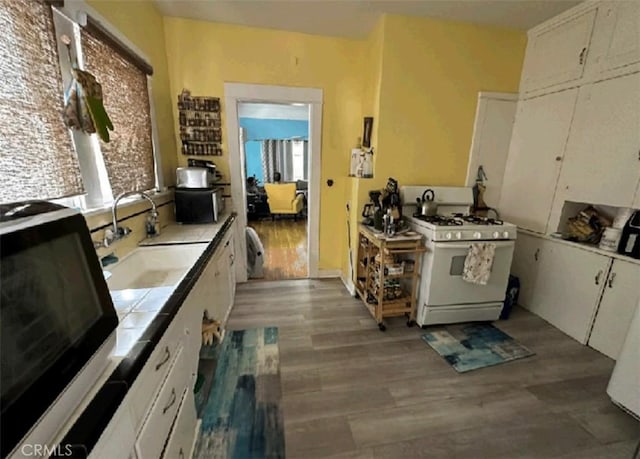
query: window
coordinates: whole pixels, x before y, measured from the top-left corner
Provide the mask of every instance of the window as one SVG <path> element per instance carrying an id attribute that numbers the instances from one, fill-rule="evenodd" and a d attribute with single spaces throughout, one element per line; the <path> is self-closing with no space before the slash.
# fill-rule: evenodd
<path id="1" fill-rule="evenodd" d="M 293 176 L 293 181 L 298 181 L 305 180 L 307 175 L 306 168 L 306 142 L 302 141 L 293 141 L 292 150 Z"/>
<path id="2" fill-rule="evenodd" d="M 84 68 L 95 76 L 102 85 L 104 106 L 114 126 L 109 143 L 99 140 L 99 147 L 102 153 L 112 191 L 114 196 L 126 191 L 137 190 L 148 190 L 156 187 L 155 179 L 149 96 L 147 84 L 147 69 L 141 69 L 126 51 L 118 48 L 100 28 L 94 27 L 85 27 L 81 32 L 81 45 L 84 58 Z"/>
<path id="3" fill-rule="evenodd" d="M 293 175 L 292 180 L 297 181 L 308 181 L 308 141 L 304 140 L 294 140 L 292 143 L 292 153 Z"/>
<path id="4" fill-rule="evenodd" d="M 42 0 L 14 0 L 0 2 L 0 28 L 3 32 L 0 38 L 0 128 L 0 202 L 9 202 L 36 198 L 45 199 L 76 195 L 84 192 L 78 161 L 69 132 L 62 122 L 61 110 L 63 105 L 62 81 L 54 32 L 51 8 Z"/>
<path id="5" fill-rule="evenodd" d="M 83 2 L 69 2 L 59 9 L 49 7 L 50 0 L 15 0 L 0 3 L 0 24 L 5 32 L 0 39 L 0 67 L 3 73 L 0 98 L 0 181 L 0 203 L 26 199 L 50 199 L 63 198 L 62 203 L 76 207 L 95 208 L 110 204 L 116 195 L 129 190 L 148 190 L 158 187 L 152 130 L 152 115 L 149 93 L 149 79 L 153 69 L 135 51 L 92 17 L 87 17 L 85 11 L 90 8 Z M 115 128 L 108 143 L 81 131 L 67 129 L 62 118 L 63 95 L 72 83 L 72 69 L 74 65 L 91 72 L 102 86 L 104 106 Z M 71 45 L 64 45 L 59 38 L 63 35 L 71 37 Z M 86 18 L 86 25 L 81 28 L 72 18 Z"/>

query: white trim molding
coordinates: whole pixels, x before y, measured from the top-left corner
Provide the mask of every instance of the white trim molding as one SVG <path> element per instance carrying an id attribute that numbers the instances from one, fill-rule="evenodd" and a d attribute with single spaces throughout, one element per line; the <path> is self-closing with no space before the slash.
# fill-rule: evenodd
<path id="1" fill-rule="evenodd" d="M 351 296 L 355 296 L 356 295 L 356 291 L 355 286 L 351 278 L 345 278 L 345 277 L 341 275 L 340 278 L 344 285 L 347 290 Z"/>
<path id="2" fill-rule="evenodd" d="M 320 277 L 318 268 L 319 258 L 320 179 L 321 161 L 321 144 L 323 89 L 235 83 L 224 83 L 226 126 L 229 154 L 229 163 L 232 203 L 237 214 L 239 227 L 243 230 L 247 227 L 244 161 L 245 159 L 241 153 L 238 114 L 238 103 L 247 102 L 274 103 L 300 103 L 309 105 L 309 143 L 310 159 L 309 163 L 308 226 L 308 277 L 313 278 Z M 247 281 L 246 258 L 246 239 L 240 236 L 237 246 L 238 258 L 236 273 L 238 283 Z M 325 277 L 339 277 L 339 271 L 330 275 Z"/>
<path id="3" fill-rule="evenodd" d="M 312 277 L 319 278 L 339 278 L 343 275 L 342 274 L 341 270 L 337 269 L 322 269 L 324 270 L 319 270 L 317 271 L 317 275 Z"/>

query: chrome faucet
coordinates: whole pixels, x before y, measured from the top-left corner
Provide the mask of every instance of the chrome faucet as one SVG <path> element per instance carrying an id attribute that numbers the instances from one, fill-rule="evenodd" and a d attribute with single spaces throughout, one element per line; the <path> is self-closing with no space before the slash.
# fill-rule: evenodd
<path id="1" fill-rule="evenodd" d="M 105 230 L 105 236 L 103 246 L 107 247 L 114 242 L 120 240 L 128 235 L 132 232 L 131 228 L 118 226 L 117 221 L 117 207 L 119 203 L 123 198 L 138 195 L 144 198 L 150 202 L 152 207 L 150 214 L 145 225 L 147 237 L 153 237 L 159 235 L 159 225 L 158 216 L 159 216 L 155 202 L 153 200 L 147 193 L 139 191 L 131 191 L 129 192 L 124 192 L 117 196 L 112 205 L 112 227 Z"/>

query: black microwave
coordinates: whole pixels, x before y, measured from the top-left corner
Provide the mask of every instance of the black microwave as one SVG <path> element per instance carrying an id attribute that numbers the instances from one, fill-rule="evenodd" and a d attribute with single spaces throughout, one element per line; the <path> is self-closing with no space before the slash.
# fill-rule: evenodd
<path id="1" fill-rule="evenodd" d="M 117 327 L 118 320 L 85 219 L 79 212 L 59 205 L 39 201 L 5 205 L 0 205 L 0 330 L 1 334 L 0 367 L 1 416 L 0 421 L 0 455 L 5 458 L 47 411 Z"/>

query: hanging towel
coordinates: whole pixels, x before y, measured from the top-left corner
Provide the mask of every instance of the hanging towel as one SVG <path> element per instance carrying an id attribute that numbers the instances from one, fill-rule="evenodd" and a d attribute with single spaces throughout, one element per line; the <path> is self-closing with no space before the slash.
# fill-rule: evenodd
<path id="1" fill-rule="evenodd" d="M 469 248 L 467 255 L 465 259 L 463 273 L 462 277 L 464 281 L 481 285 L 486 285 L 490 277 L 496 249 L 496 245 L 492 243 L 472 243 Z"/>

